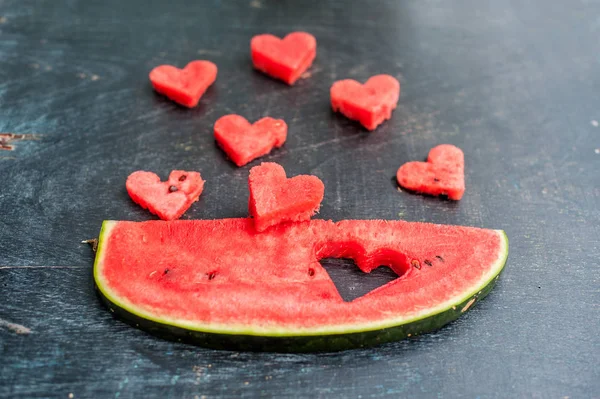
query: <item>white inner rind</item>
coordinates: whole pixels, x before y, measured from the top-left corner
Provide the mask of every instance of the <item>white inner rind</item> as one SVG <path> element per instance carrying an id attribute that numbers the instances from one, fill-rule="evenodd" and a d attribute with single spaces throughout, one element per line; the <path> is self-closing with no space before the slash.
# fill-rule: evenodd
<path id="1" fill-rule="evenodd" d="M 196 321 L 165 317 L 159 317 L 148 310 L 140 309 L 127 298 L 120 297 L 112 291 L 103 276 L 102 270 L 105 253 L 102 244 L 110 235 L 116 221 L 105 221 L 102 225 L 94 268 L 94 277 L 97 287 L 106 298 L 116 306 L 134 315 L 157 323 L 194 331 L 219 334 L 265 336 L 281 337 L 302 336 L 313 336 L 356 333 L 379 330 L 407 324 L 435 316 L 461 304 L 477 294 L 497 277 L 504 267 L 508 254 L 508 239 L 503 230 L 493 230 L 498 234 L 501 243 L 496 260 L 481 279 L 469 289 L 458 295 L 435 306 L 409 316 L 399 316 L 358 324 L 346 324 L 326 325 L 318 327 L 304 328 L 291 326 L 273 327 L 252 326 L 235 324 L 200 323 Z"/>

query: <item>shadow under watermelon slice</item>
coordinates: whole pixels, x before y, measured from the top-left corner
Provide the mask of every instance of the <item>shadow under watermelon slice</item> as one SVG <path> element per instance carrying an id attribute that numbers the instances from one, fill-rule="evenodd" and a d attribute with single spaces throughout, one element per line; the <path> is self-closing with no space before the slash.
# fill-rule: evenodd
<path id="1" fill-rule="evenodd" d="M 459 317 L 490 291 L 503 268 L 508 254 L 508 241 L 504 231 L 398 221 L 368 220 L 350 220 L 337 222 L 318 220 L 276 226 L 262 233 L 255 233 L 252 219 L 221 219 L 211 220 L 130 222 L 126 221 L 104 221 L 94 267 L 94 277 L 98 292 L 112 312 L 135 326 L 168 338 L 220 349 L 290 352 L 333 351 L 378 344 L 421 334 L 438 328 Z M 398 274 L 398 278 L 350 302 L 344 302 L 319 259 L 332 258 L 353 258 L 361 271 L 368 272 L 382 265 L 388 266 Z"/>

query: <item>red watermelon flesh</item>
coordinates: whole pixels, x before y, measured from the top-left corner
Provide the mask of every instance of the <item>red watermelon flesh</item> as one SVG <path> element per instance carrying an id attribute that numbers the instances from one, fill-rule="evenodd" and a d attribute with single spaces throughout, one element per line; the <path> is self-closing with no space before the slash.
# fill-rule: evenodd
<path id="1" fill-rule="evenodd" d="M 216 121 L 214 127 L 214 135 L 216 140 L 219 145 L 233 162 L 238 166 L 242 166 L 257 158 L 267 154 L 274 148 L 282 147 L 286 140 L 288 127 L 284 120 L 268 117 L 262 118 L 251 125 L 244 117 L 234 114 L 223 116 Z"/>
<path id="2" fill-rule="evenodd" d="M 210 61 L 200 60 L 189 62 L 183 70 L 170 65 L 161 65 L 155 68 L 150 72 L 149 77 L 155 90 L 181 105 L 190 108 L 195 107 L 208 87 L 212 85 L 216 79 L 218 69 L 216 65 Z"/>
<path id="3" fill-rule="evenodd" d="M 255 68 L 273 77 L 281 80 L 285 82 L 289 85 L 293 85 L 300 77 L 311 65 L 316 56 L 316 51 L 317 43 L 315 37 L 308 33 L 304 32 L 292 32 L 282 39 L 270 34 L 265 34 L 254 36 L 251 41 L 251 57 Z"/>
<path id="4" fill-rule="evenodd" d="M 284 222 L 293 222 L 309 220 L 318 210 L 324 195 L 324 185 L 318 177 L 309 175 L 303 175 L 287 178 L 284 168 L 280 165 L 275 163 L 264 163 L 251 169 L 249 175 L 249 207 L 250 215 L 254 218 L 256 230 L 263 231 L 269 227 Z"/>
<path id="5" fill-rule="evenodd" d="M 364 332 L 400 326 L 455 311 L 457 317 L 471 306 L 479 294 L 495 280 L 502 269 L 508 252 L 506 237 L 502 231 L 476 228 L 381 220 L 352 220 L 337 222 L 319 220 L 279 225 L 257 235 L 252 219 L 223 219 L 158 222 L 104 221 L 94 268 L 95 281 L 103 297 L 114 307 L 147 321 L 191 331 L 216 334 L 273 337 L 321 336 Z M 380 265 L 389 266 L 401 277 L 351 302 L 344 302 L 319 260 L 327 257 L 352 257 L 360 269 L 369 272 Z"/>
<path id="6" fill-rule="evenodd" d="M 148 210 L 159 217 L 164 220 L 175 220 L 182 216 L 185 212 L 194 202 L 198 200 L 203 190 L 205 181 L 202 178 L 199 172 L 175 170 L 170 173 L 167 182 L 161 182 L 159 176 L 152 172 L 142 171 L 137 171 L 128 176 L 126 183 L 126 188 L 132 200 L 143 208 Z"/>
<path id="7" fill-rule="evenodd" d="M 407 162 L 400 167 L 397 172 L 397 181 L 403 187 L 413 191 L 434 195 L 447 195 L 449 199 L 456 200 L 460 200 L 465 192 L 464 169 L 464 155 L 461 149 L 455 146 L 447 144 L 443 144 L 437 146 L 430 150 L 427 162 Z"/>
<path id="8" fill-rule="evenodd" d="M 397 79 L 389 75 L 377 75 L 368 79 L 366 83 L 362 84 L 354 80 L 350 79 L 341 80 L 334 83 L 330 90 L 331 104 L 334 111 L 342 113 L 349 119 L 356 120 L 369 130 L 373 130 L 386 120 L 390 119 L 393 111 L 397 106 L 400 94 L 400 84 Z"/>

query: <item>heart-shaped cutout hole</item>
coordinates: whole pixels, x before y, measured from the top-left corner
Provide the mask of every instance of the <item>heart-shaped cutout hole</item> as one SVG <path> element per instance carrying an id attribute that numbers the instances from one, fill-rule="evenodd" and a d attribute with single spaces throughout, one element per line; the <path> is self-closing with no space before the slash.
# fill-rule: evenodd
<path id="1" fill-rule="evenodd" d="M 395 280 L 400 277 L 390 267 L 382 266 L 375 269 L 368 273 L 363 272 L 351 258 L 324 258 L 319 261 L 333 282 L 341 297 L 346 302 L 350 302 L 367 294 L 374 290 Z"/>
<path id="2" fill-rule="evenodd" d="M 350 302 L 369 294 L 381 287 L 391 284 L 396 280 L 407 275 L 414 266 L 411 260 L 404 254 L 384 246 L 380 247 L 372 246 L 367 250 L 361 243 L 350 236 L 340 242 L 339 237 L 318 244 L 315 248 L 316 257 L 330 277 L 340 296 L 345 302 Z"/>

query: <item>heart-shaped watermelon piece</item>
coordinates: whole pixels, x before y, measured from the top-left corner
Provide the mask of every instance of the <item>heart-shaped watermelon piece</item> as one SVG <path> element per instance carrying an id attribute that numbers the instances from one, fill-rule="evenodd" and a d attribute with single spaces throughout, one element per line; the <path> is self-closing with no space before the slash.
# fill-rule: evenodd
<path id="1" fill-rule="evenodd" d="M 273 77 L 281 80 L 292 86 L 296 81 L 311 65 L 316 55 L 316 51 L 317 43 L 315 37 L 308 33 L 304 32 L 292 32 L 282 39 L 270 34 L 265 34 L 254 36 L 251 41 L 251 57 L 255 68 Z"/>
<path id="2" fill-rule="evenodd" d="M 441 195 L 447 195 L 449 199 L 456 200 L 460 200 L 465 192 L 464 169 L 464 155 L 461 149 L 455 146 L 447 144 L 443 144 L 437 146 L 430 150 L 427 162 L 410 162 L 406 163 L 399 168 L 397 172 L 397 180 L 400 185 L 409 190 L 428 194 L 436 196 Z"/>
<path id="3" fill-rule="evenodd" d="M 155 90 L 160 93 L 179 104 L 189 108 L 195 107 L 208 87 L 212 85 L 216 79 L 217 73 L 217 67 L 213 62 L 202 60 L 196 60 L 187 64 L 185 68 L 180 69 L 170 65 L 162 65 L 155 68 L 150 72 L 149 77 L 152 84 Z"/>
<path id="4" fill-rule="evenodd" d="M 132 200 L 139 205 L 164 220 L 174 220 L 180 218 L 191 205 L 194 202 L 198 200 L 203 188 L 205 182 L 201 177 L 200 173 L 180 170 L 175 170 L 170 173 L 169 179 L 165 182 L 161 182 L 160 177 L 153 172 L 141 171 L 136 171 L 129 176 L 126 182 L 126 188 Z"/>
<path id="5" fill-rule="evenodd" d="M 318 210 L 324 195 L 324 184 L 318 177 L 310 175 L 303 175 L 287 178 L 284 168 L 280 165 L 275 163 L 262 163 L 261 165 L 251 168 L 249 176 L 249 188 L 250 192 L 249 203 L 249 211 L 254 220 L 256 231 L 263 231 L 270 227 L 283 222 L 295 222 L 309 220 Z"/>
<path id="6" fill-rule="evenodd" d="M 274 148 L 282 147 L 287 137 L 287 125 L 284 120 L 267 117 L 261 119 L 253 124 L 250 124 L 243 116 L 232 114 L 224 116 L 217 120 L 214 127 L 214 133 L 216 141 L 234 163 L 238 166 L 242 166 L 261 156 L 268 154 Z"/>
<path id="7" fill-rule="evenodd" d="M 365 84 L 349 79 L 337 81 L 332 86 L 330 92 L 331 100 L 331 104 L 334 111 L 338 111 L 350 119 L 356 120 L 369 130 L 374 130 L 378 125 L 391 118 L 392 111 L 396 108 L 399 99 L 400 91 L 400 84 L 397 79 L 389 75 L 376 75 L 367 80 Z"/>

